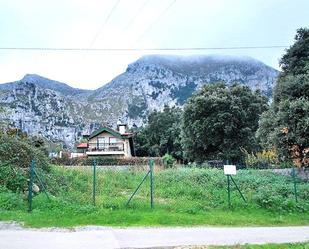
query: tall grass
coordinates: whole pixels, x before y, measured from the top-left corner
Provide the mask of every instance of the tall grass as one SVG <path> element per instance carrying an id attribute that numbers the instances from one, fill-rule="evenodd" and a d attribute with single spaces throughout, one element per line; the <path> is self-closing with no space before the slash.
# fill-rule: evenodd
<path id="1" fill-rule="evenodd" d="M 227 195 L 227 181 L 222 170 L 214 169 L 183 168 L 163 170 L 155 173 L 154 182 L 155 208 L 151 211 L 150 206 L 149 178 L 144 183 L 130 205 L 126 207 L 126 202 L 142 179 L 146 172 L 103 170 L 97 170 L 96 206 L 92 206 L 92 173 L 91 168 L 82 170 L 53 167 L 51 173 L 44 179 L 52 196 L 50 201 L 42 194 L 37 195 L 33 201 L 33 214 L 25 214 L 26 202 L 22 200 L 22 195 L 9 192 L 3 189 L 1 190 L 0 199 L 1 210 L 0 219 L 11 219 L 16 217 L 33 225 L 42 226 L 50 225 L 67 226 L 86 224 L 133 225 L 193 225 L 204 224 L 235 225 L 252 224 L 256 225 L 271 224 L 309 224 L 309 183 L 298 182 L 298 202 L 295 202 L 292 179 L 269 171 L 247 170 L 241 170 L 234 178 L 246 199 L 246 203 L 242 200 L 235 187 L 232 185 L 232 209 L 228 210 Z"/>

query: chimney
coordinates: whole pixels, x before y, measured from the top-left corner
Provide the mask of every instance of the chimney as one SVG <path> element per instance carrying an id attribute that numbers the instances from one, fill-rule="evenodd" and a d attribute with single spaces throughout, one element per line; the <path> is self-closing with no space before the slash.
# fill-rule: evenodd
<path id="1" fill-rule="evenodd" d="M 126 131 L 127 125 L 125 124 L 121 124 L 123 123 L 119 120 L 118 122 L 117 120 L 117 126 L 118 130 L 121 135 L 125 133 L 126 133 Z"/>

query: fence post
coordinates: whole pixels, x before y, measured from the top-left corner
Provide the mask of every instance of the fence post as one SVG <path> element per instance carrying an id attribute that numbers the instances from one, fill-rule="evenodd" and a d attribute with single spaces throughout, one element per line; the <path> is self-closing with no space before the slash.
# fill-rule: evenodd
<path id="1" fill-rule="evenodd" d="M 154 205 L 153 192 L 154 192 L 153 189 L 154 185 L 153 184 L 153 176 L 154 162 L 151 158 L 149 162 L 150 172 L 150 201 L 151 207 L 152 209 Z"/>
<path id="2" fill-rule="evenodd" d="M 32 205 L 33 189 L 34 174 L 35 170 L 35 160 L 32 160 L 30 168 L 30 178 L 28 188 L 28 203 L 29 207 L 28 212 L 32 212 Z"/>
<path id="3" fill-rule="evenodd" d="M 293 167 L 292 173 L 293 177 L 294 191 L 295 201 L 298 202 L 297 191 L 296 178 L 295 171 L 295 167 Z"/>
<path id="4" fill-rule="evenodd" d="M 230 192 L 230 175 L 227 175 L 227 181 L 228 187 L 227 185 L 228 195 L 228 207 L 230 208 L 231 207 Z M 229 165 L 229 161 L 227 158 L 226 163 L 226 165 Z"/>
<path id="5" fill-rule="evenodd" d="M 126 204 L 127 207 L 130 203 L 132 199 L 135 195 L 143 183 L 146 179 L 150 173 L 150 171 L 148 171 L 146 175 L 145 175 L 140 183 L 133 193 L 130 197 Z"/>
<path id="6" fill-rule="evenodd" d="M 228 207 L 231 208 L 230 192 L 230 175 L 227 175 L 228 190 Z"/>
<path id="7" fill-rule="evenodd" d="M 93 204 L 95 207 L 96 203 L 96 160 L 93 160 Z"/>
<path id="8" fill-rule="evenodd" d="M 47 192 L 47 190 L 43 182 L 40 178 L 36 171 L 37 170 L 34 170 L 34 174 L 41 185 L 42 188 L 45 194 L 50 201 L 50 198 Z"/>
<path id="9" fill-rule="evenodd" d="M 241 196 L 241 197 L 245 203 L 246 202 L 247 202 L 245 198 L 240 190 L 238 186 L 234 180 L 231 174 L 230 177 L 230 178 L 236 187 L 238 191 Z"/>

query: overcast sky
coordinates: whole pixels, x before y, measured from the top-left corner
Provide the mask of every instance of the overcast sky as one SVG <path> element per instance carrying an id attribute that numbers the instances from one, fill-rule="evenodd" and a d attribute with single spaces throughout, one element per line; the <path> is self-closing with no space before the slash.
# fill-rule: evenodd
<path id="1" fill-rule="evenodd" d="M 292 45 L 296 28 L 309 26 L 309 0 L 303 0 L 163 0 L 0 0 L 0 47 L 97 48 L 154 48 L 207 47 L 262 46 Z M 36 51 L 0 50 L 0 84 L 21 79 L 26 73 L 33 73 L 66 83 L 72 86 L 87 89 L 95 89 L 107 83 L 119 74 L 125 71 L 127 65 L 145 54 L 151 54 L 159 52 L 115 51 Z M 279 70 L 278 61 L 284 51 L 284 47 L 271 49 L 233 50 L 208 50 L 200 52 L 193 51 L 185 52 L 163 52 L 170 54 L 213 54 L 244 55 L 254 57 Z"/>

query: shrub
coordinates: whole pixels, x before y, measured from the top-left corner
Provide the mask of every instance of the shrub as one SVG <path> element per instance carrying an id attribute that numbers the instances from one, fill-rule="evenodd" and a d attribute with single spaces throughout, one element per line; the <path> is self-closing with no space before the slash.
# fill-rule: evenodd
<path id="1" fill-rule="evenodd" d="M 38 167 L 42 168 L 44 170 L 49 170 L 49 164 L 45 154 L 39 149 L 34 147 L 34 146 L 29 144 L 27 140 L 20 139 L 22 138 L 5 135 L 0 135 L 0 161 L 4 164 L 9 164 L 13 165 L 18 168 L 28 168 L 32 160 L 35 159 L 37 163 Z"/>
<path id="2" fill-rule="evenodd" d="M 189 163 L 185 165 L 185 167 L 192 168 L 215 168 L 217 167 L 210 164 L 209 165 L 209 161 L 206 161 L 201 163 L 193 162 L 189 162 Z"/>
<path id="3" fill-rule="evenodd" d="M 272 168 L 276 167 L 279 163 L 278 155 L 276 151 L 274 150 L 270 150 L 268 151 L 264 150 L 255 154 L 253 152 L 251 153 L 244 149 L 241 149 L 241 150 L 245 156 L 245 162 L 247 167 L 250 168 Z"/>
<path id="4" fill-rule="evenodd" d="M 274 194 L 274 192 L 270 189 L 265 189 L 261 188 L 254 197 L 254 199 L 260 207 L 268 209 L 274 209 L 280 207 L 282 203 L 283 199 L 279 197 L 279 195 Z"/>
<path id="5" fill-rule="evenodd" d="M 70 158 L 64 157 L 62 158 L 55 158 L 51 159 L 51 162 L 56 165 L 77 166 L 89 166 L 93 165 L 93 161 L 95 160 L 97 164 L 97 165 L 110 166 L 120 166 L 127 165 L 132 166 L 147 165 L 150 159 L 154 160 L 155 165 L 158 166 L 164 166 L 164 164 L 162 158 L 154 157 L 137 157 L 127 158 L 105 157 L 98 157 L 76 158 Z"/>
<path id="6" fill-rule="evenodd" d="M 9 190 L 2 187 L 1 189 L 0 187 L 0 211 L 1 209 L 6 210 L 23 209 L 25 208 L 24 205 L 23 199 L 21 195 L 22 194 L 17 194 L 10 191 Z"/>
<path id="7" fill-rule="evenodd" d="M 172 155 L 171 155 L 167 153 L 162 157 L 162 158 L 164 165 L 166 168 L 172 168 L 175 162 L 175 160 Z"/>
<path id="8" fill-rule="evenodd" d="M 15 192 L 22 191 L 27 187 L 27 181 L 29 169 L 32 160 L 36 160 L 37 164 L 37 167 L 45 171 L 49 171 L 49 165 L 48 160 L 44 154 L 40 149 L 36 148 L 32 145 L 22 138 L 15 136 L 3 135 L 3 133 L 0 137 L 0 181 L 1 185 L 6 187 L 6 188 Z"/>
<path id="9" fill-rule="evenodd" d="M 22 191 L 25 187 L 27 180 L 25 173 L 26 173 L 25 170 L 24 170 L 20 168 L 16 168 L 10 165 L 1 165 L 0 163 L 0 184 L 11 190 L 15 192 L 20 191 Z"/>

